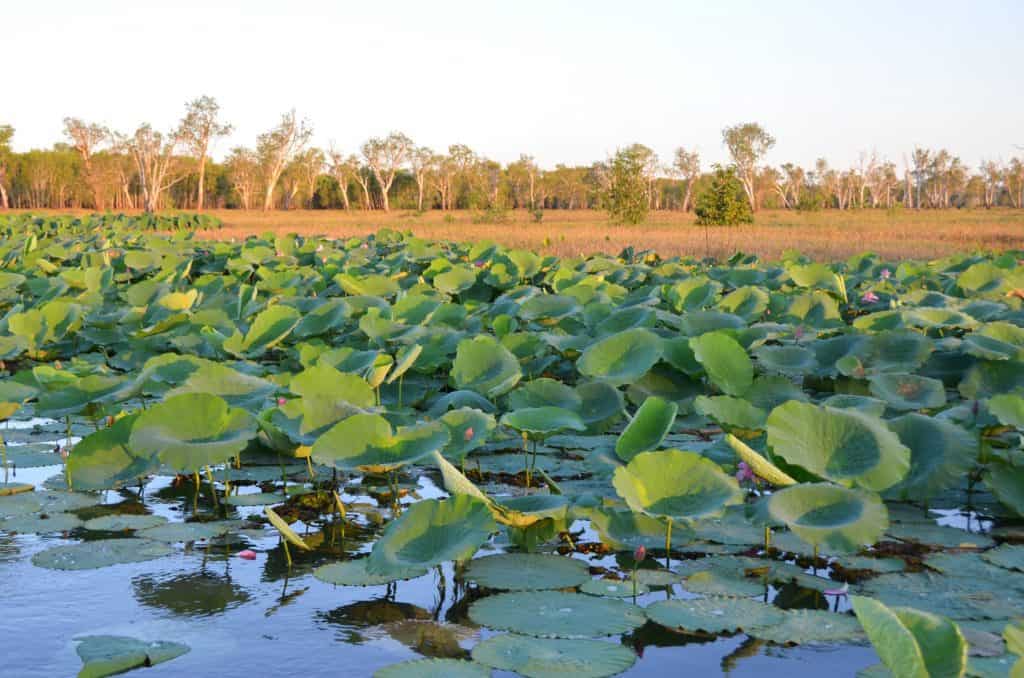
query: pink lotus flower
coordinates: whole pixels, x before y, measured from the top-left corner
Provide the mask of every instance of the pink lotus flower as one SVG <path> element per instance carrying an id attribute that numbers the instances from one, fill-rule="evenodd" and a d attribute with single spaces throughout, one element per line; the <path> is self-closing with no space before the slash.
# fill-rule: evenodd
<path id="1" fill-rule="evenodd" d="M 255 560 L 257 556 L 256 552 L 250 549 L 246 549 L 241 551 L 236 555 L 241 558 L 247 560 Z"/>
<path id="2" fill-rule="evenodd" d="M 463 435 L 465 441 L 469 441 L 473 439 L 474 431 L 472 427 L 468 427 L 465 431 Z"/>
<path id="3" fill-rule="evenodd" d="M 891 276 L 892 275 L 890 270 L 886 268 L 880 272 L 880 277 L 884 280 L 888 280 Z"/>
<path id="4" fill-rule="evenodd" d="M 482 268 L 485 264 L 485 260 L 477 260 L 474 262 L 474 266 L 478 268 Z"/>
<path id="5" fill-rule="evenodd" d="M 646 549 L 643 545 L 639 545 L 634 552 L 634 561 L 638 563 L 643 561 L 646 556 Z"/>
<path id="6" fill-rule="evenodd" d="M 284 406 L 287 402 L 287 400 L 283 397 L 278 397 L 277 400 L 277 405 L 280 406 Z"/>
<path id="7" fill-rule="evenodd" d="M 866 291 L 861 297 L 861 303 L 873 303 L 879 301 L 879 297 L 875 293 L 871 291 Z"/>
<path id="8" fill-rule="evenodd" d="M 736 480 L 740 483 L 747 482 L 751 482 L 755 480 L 755 475 L 749 465 L 745 461 L 740 461 L 737 467 L 737 471 L 735 475 Z"/>
<path id="9" fill-rule="evenodd" d="M 794 330 L 793 335 L 797 340 L 801 339 L 804 335 L 804 328 L 801 326 L 797 326 Z"/>

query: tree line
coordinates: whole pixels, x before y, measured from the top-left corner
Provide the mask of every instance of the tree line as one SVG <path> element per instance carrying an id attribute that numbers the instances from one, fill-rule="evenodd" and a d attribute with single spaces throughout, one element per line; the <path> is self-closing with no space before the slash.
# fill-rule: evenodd
<path id="1" fill-rule="evenodd" d="M 63 140 L 49 149 L 16 153 L 10 148 L 15 129 L 0 124 L 0 208 L 130 210 L 229 208 L 254 209 L 480 210 L 605 208 L 625 200 L 636 211 L 693 209 L 697 196 L 714 190 L 720 166 L 704 167 L 697 151 L 681 147 L 667 160 L 640 143 L 618 150 L 614 157 L 583 166 L 558 165 L 543 170 L 529 154 L 504 165 L 456 143 L 441 153 L 419 145 L 400 131 L 367 140 L 359 149 L 317 148 L 311 144 L 313 127 L 293 111 L 285 113 L 274 127 L 257 137 L 254 147 L 234 146 L 220 163 L 210 158 L 210 147 L 233 132 L 213 97 L 204 96 L 189 102 L 178 126 L 164 132 L 144 123 L 128 134 L 73 117 L 64 119 Z M 983 160 L 973 169 L 946 149 L 915 148 L 898 162 L 863 152 L 853 167 L 833 167 L 822 157 L 810 168 L 789 162 L 775 167 L 764 162 L 776 140 L 758 123 L 744 123 L 725 128 L 721 136 L 730 160 L 727 168 L 741 186 L 741 196 L 753 212 L 763 208 L 816 209 L 891 208 L 1022 207 L 1024 203 L 1024 159 Z"/>

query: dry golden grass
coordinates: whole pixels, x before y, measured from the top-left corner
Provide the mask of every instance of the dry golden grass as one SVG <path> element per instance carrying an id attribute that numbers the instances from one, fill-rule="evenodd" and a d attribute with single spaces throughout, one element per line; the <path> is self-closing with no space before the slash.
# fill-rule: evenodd
<path id="1" fill-rule="evenodd" d="M 626 246 L 654 250 L 663 256 L 683 255 L 727 257 L 738 250 L 776 260 L 786 249 L 796 249 L 819 260 L 833 260 L 869 250 L 890 258 L 935 258 L 958 252 L 1024 248 L 1024 210 L 868 210 L 848 211 L 826 210 L 809 214 L 775 209 L 759 212 L 753 226 L 704 228 L 693 224 L 693 215 L 674 212 L 654 212 L 646 224 L 635 226 L 611 225 L 604 213 L 590 210 L 547 210 L 538 224 L 527 211 L 509 211 L 506 224 L 474 224 L 475 211 L 413 213 L 408 211 L 378 212 L 352 211 L 259 211 L 219 210 L 211 212 L 223 220 L 225 229 L 201 233 L 204 238 L 231 239 L 268 231 L 326 235 L 332 237 L 363 236 L 385 227 L 407 231 L 424 238 L 466 241 L 489 239 L 511 246 L 564 256 L 604 252 L 616 254 Z"/>

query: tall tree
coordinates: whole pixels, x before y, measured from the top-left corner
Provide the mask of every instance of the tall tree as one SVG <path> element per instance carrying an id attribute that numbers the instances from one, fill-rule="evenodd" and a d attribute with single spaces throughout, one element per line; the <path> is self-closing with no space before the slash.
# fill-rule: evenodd
<path id="1" fill-rule="evenodd" d="M 688 212 L 690 208 L 694 185 L 700 174 L 700 157 L 697 151 L 687 151 L 684 147 L 676 148 L 673 166 L 681 180 L 686 182 L 685 191 L 682 204 L 682 208 L 684 212 Z"/>
<path id="2" fill-rule="evenodd" d="M 605 188 L 602 201 L 612 220 L 619 223 L 639 224 L 646 220 L 649 208 L 647 172 L 650 150 L 640 144 L 634 144 L 623 149 L 619 149 L 606 166 L 604 182 Z"/>
<path id="3" fill-rule="evenodd" d="M 93 195 L 94 208 L 98 210 L 104 209 L 103 194 L 99 180 L 93 164 L 93 156 L 111 136 L 109 130 L 103 126 L 93 123 L 87 123 L 77 118 L 64 118 L 64 132 L 81 158 L 85 180 Z"/>
<path id="4" fill-rule="evenodd" d="M 252 208 L 257 193 L 260 176 L 260 166 L 259 159 L 253 150 L 243 147 L 235 147 L 230 152 L 225 162 L 228 178 L 232 188 L 237 195 L 242 208 L 247 210 Z"/>
<path id="5" fill-rule="evenodd" d="M 274 128 L 260 135 L 257 141 L 257 155 L 263 172 L 264 188 L 263 211 L 271 210 L 274 203 L 274 193 L 283 170 L 307 145 L 312 135 L 312 129 L 307 121 L 298 119 L 294 109 L 282 115 L 281 120 Z"/>
<path id="6" fill-rule="evenodd" d="M 417 185 L 417 211 L 423 211 L 423 207 L 426 187 L 428 178 L 432 168 L 434 153 L 430 148 L 424 147 L 413 147 L 409 153 L 409 164 Z"/>
<path id="7" fill-rule="evenodd" d="M 204 95 L 188 103 L 186 113 L 180 125 L 180 134 L 183 142 L 192 154 L 196 157 L 198 165 L 198 181 L 196 203 L 196 209 L 201 211 L 204 207 L 205 189 L 204 185 L 206 162 L 211 144 L 218 138 L 229 135 L 233 129 L 232 125 L 219 121 L 220 107 L 214 98 Z"/>
<path id="8" fill-rule="evenodd" d="M 760 161 L 775 144 L 775 140 L 759 123 L 752 122 L 739 124 L 723 129 L 722 134 L 723 141 L 728 150 L 753 212 L 757 210 L 756 191 L 757 168 Z"/>
<path id="9" fill-rule="evenodd" d="M 387 137 L 381 138 L 377 137 L 369 139 L 362 147 L 362 153 L 379 186 L 381 193 L 383 210 L 389 211 L 390 207 L 388 194 L 398 171 L 406 160 L 409 153 L 414 147 L 412 140 L 404 134 L 397 132 L 391 132 Z"/>
<path id="10" fill-rule="evenodd" d="M 329 172 L 338 184 L 340 196 L 345 210 L 350 210 L 351 207 L 348 192 L 349 181 L 357 176 L 359 172 L 359 162 L 355 155 L 346 156 L 341 152 L 332 147 L 329 152 L 330 161 L 329 168 Z"/>
<path id="11" fill-rule="evenodd" d="M 9 195 L 6 186 L 8 182 L 8 164 L 11 153 L 11 147 L 10 143 L 14 133 L 14 128 L 8 125 L 0 125 L 0 209 L 8 209 L 10 206 Z"/>
<path id="12" fill-rule="evenodd" d="M 183 173 L 175 172 L 176 157 L 175 153 L 181 142 L 178 131 L 172 131 L 166 135 L 153 129 L 148 123 L 144 123 L 130 136 L 118 136 L 118 147 L 128 153 L 134 161 L 140 190 L 142 194 L 144 212 L 154 212 L 159 209 L 160 197 L 168 188 L 182 179 Z"/>

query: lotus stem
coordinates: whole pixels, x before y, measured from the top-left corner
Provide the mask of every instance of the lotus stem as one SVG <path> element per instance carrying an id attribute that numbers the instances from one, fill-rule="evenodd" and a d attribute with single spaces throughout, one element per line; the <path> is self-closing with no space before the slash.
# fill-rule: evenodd
<path id="1" fill-rule="evenodd" d="M 667 525 L 665 545 L 666 555 L 666 569 L 670 568 L 671 554 L 671 535 L 673 522 L 670 517 L 667 521 Z"/>
<path id="2" fill-rule="evenodd" d="M 4 440 L 2 435 L 0 435 L 0 458 L 2 458 L 2 463 L 4 471 L 4 484 L 6 485 L 8 481 L 8 470 L 6 454 L 6 444 Z"/>
<path id="3" fill-rule="evenodd" d="M 398 384 L 398 408 L 401 409 L 403 400 L 403 391 L 404 373 L 399 377 Z"/>
<path id="4" fill-rule="evenodd" d="M 290 551 L 288 545 L 287 540 L 282 537 L 281 540 L 283 547 L 286 559 L 287 566 L 290 571 L 292 564 L 292 559 L 290 555 Z"/>
<path id="5" fill-rule="evenodd" d="M 765 525 L 764 530 L 764 548 L 766 556 L 771 546 L 771 529 L 769 525 Z"/>
<path id="6" fill-rule="evenodd" d="M 212 472 L 208 465 L 204 467 L 206 476 L 211 489 L 211 493 L 213 497 L 214 503 L 215 505 L 219 506 L 219 501 L 217 495 L 213 477 Z"/>
<path id="7" fill-rule="evenodd" d="M 306 458 L 307 466 L 307 471 L 312 482 L 316 475 L 311 462 L 311 457 L 307 456 Z"/>

